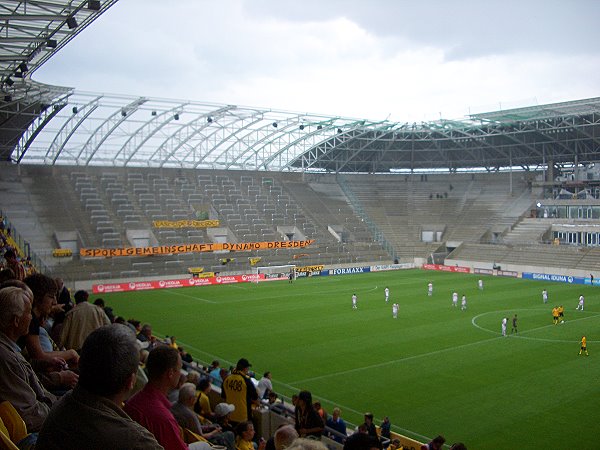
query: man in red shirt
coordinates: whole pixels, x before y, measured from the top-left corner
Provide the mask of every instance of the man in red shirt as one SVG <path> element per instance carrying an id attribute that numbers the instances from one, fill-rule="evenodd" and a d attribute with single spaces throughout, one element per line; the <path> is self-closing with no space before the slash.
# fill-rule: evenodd
<path id="1" fill-rule="evenodd" d="M 175 348 L 167 346 L 159 346 L 149 353 L 146 368 L 148 372 L 148 382 L 144 388 L 130 399 L 125 405 L 124 409 L 131 418 L 149 430 L 160 444 L 167 450 L 184 450 L 189 449 L 198 450 L 211 450 L 210 445 L 205 442 L 198 442 L 188 445 L 182 439 L 178 424 L 170 410 L 171 404 L 167 397 L 170 391 L 176 388 L 179 382 L 182 365 L 181 357 Z"/>

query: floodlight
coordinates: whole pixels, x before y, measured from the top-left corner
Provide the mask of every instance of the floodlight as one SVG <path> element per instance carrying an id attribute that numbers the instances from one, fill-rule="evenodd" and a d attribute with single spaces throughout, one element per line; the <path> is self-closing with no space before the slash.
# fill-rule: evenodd
<path id="1" fill-rule="evenodd" d="M 4 97 L 4 101 L 7 102 L 11 102 L 12 100 L 12 96 L 10 95 L 5 95 Z"/>
<path id="2" fill-rule="evenodd" d="M 127 115 L 127 112 L 124 110 L 121 110 L 121 114 L 123 118 L 124 117 Z"/>
<path id="3" fill-rule="evenodd" d="M 157 116 L 157 111 L 154 111 L 154 109 L 151 113 L 152 116 Z"/>
<path id="4" fill-rule="evenodd" d="M 317 128 L 317 130 L 321 130 L 322 129 L 322 125 L 318 125 Z"/>
<path id="5" fill-rule="evenodd" d="M 56 48 L 57 46 L 57 40 L 55 39 L 48 39 L 46 42 L 46 48 Z"/>
<path id="6" fill-rule="evenodd" d="M 342 133 L 342 129 L 340 128 L 338 128 L 337 131 L 338 134 L 341 134 Z"/>
<path id="7" fill-rule="evenodd" d="M 87 9 L 94 11 L 99 11 L 101 6 L 101 4 L 99 0 L 89 0 L 88 2 Z"/>
<path id="8" fill-rule="evenodd" d="M 25 62 L 21 62 L 18 67 L 23 73 L 28 72 L 28 67 L 26 63 Z"/>
<path id="9" fill-rule="evenodd" d="M 212 123 L 213 121 L 212 117 L 208 116 L 210 117 L 207 117 L 207 121 L 208 123 Z"/>
<path id="10" fill-rule="evenodd" d="M 5 82 L 8 86 L 12 86 L 14 83 L 14 81 L 9 77 L 8 76 L 5 80 Z"/>
<path id="11" fill-rule="evenodd" d="M 177 114 L 174 114 L 173 118 L 175 119 L 173 120 L 177 120 L 175 121 L 179 120 L 179 114 L 175 113 Z"/>
<path id="12" fill-rule="evenodd" d="M 279 127 L 278 126 L 277 122 L 273 122 L 272 126 L 275 128 Z"/>
<path id="13" fill-rule="evenodd" d="M 78 24 L 74 16 L 69 16 L 66 22 L 69 29 L 73 29 L 77 27 L 78 25 Z"/>
<path id="14" fill-rule="evenodd" d="M 302 123 L 299 127 L 300 130 L 304 130 L 305 127 Z"/>
<path id="15" fill-rule="evenodd" d="M 78 107 L 76 106 L 75 105 L 72 109 L 73 114 L 77 114 L 78 112 Z"/>

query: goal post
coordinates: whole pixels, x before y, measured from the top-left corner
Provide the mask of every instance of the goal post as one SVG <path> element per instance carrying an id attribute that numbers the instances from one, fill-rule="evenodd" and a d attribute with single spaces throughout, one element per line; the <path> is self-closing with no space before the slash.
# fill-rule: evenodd
<path id="1" fill-rule="evenodd" d="M 256 282 L 282 280 L 289 279 L 291 274 L 294 280 L 296 277 L 296 265 L 290 264 L 289 265 L 269 266 L 256 267 Z M 262 273 L 263 277 L 260 277 Z"/>

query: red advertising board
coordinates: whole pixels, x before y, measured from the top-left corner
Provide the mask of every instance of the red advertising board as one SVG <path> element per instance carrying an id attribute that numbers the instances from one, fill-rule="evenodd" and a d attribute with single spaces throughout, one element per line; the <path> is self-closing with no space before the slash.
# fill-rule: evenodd
<path id="1" fill-rule="evenodd" d="M 466 273 L 470 273 L 470 268 L 466 267 L 458 266 L 449 266 L 437 264 L 425 264 L 421 267 L 426 270 L 433 270 L 449 272 Z"/>
<path id="2" fill-rule="evenodd" d="M 175 288 L 197 286 L 216 285 L 248 282 L 265 281 L 264 274 L 243 274 L 245 275 L 223 276 L 219 276 L 204 278 L 194 278 L 165 280 L 137 281 L 120 283 L 97 284 L 92 286 L 92 290 L 94 294 L 135 291 Z"/>

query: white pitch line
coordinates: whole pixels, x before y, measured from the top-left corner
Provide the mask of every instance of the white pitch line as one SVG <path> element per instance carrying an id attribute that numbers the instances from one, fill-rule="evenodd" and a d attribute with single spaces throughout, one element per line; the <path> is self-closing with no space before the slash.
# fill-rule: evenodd
<path id="1" fill-rule="evenodd" d="M 406 357 L 394 360 L 387 361 L 380 363 L 336 372 L 323 375 L 290 382 L 290 384 L 299 384 L 332 377 L 336 377 L 340 375 L 378 368 L 398 363 L 430 356 L 467 347 L 499 339 L 502 337 L 500 336 L 451 347 L 430 352 Z"/>
<path id="2" fill-rule="evenodd" d="M 202 301 L 208 303 L 213 304 L 217 304 L 218 302 L 213 301 L 203 298 L 181 293 L 174 290 L 171 290 L 171 293 L 177 295 Z"/>

